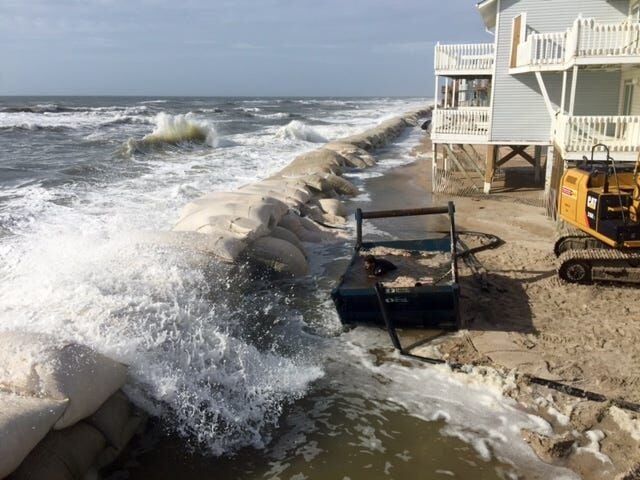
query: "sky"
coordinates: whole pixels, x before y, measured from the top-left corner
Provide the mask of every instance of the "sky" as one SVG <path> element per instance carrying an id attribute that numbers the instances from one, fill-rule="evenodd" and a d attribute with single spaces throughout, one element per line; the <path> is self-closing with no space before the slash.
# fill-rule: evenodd
<path id="1" fill-rule="evenodd" d="M 489 42 L 493 39 L 484 29 L 473 0 L 29 0 L 0 0 L 0 95 L 174 95 L 221 96 L 433 96 L 433 49 L 436 42 L 447 43 Z"/>

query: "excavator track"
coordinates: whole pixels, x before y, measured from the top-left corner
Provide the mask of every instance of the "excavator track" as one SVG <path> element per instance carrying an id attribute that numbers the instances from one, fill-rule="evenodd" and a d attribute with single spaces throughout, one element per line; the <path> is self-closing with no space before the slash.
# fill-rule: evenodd
<path id="1" fill-rule="evenodd" d="M 554 246 L 554 254 L 558 257 L 562 254 L 568 251 L 577 250 L 608 248 L 606 245 L 579 229 L 562 222 L 562 224 L 556 234 Z"/>
<path id="2" fill-rule="evenodd" d="M 594 248 L 590 249 L 583 249 L 569 250 L 559 255 L 558 273 L 561 278 L 571 283 L 581 283 L 586 284 L 595 281 L 603 281 L 633 283 L 640 283 L 640 253 L 634 253 L 608 248 Z"/>

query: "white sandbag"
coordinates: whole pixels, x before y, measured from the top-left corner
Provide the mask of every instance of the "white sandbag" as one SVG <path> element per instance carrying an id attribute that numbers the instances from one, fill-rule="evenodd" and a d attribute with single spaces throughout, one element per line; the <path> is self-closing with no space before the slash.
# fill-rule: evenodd
<path id="1" fill-rule="evenodd" d="M 201 216 L 230 215 L 251 219 L 265 225 L 275 224 L 279 219 L 289 208 L 286 204 L 274 198 L 256 194 L 237 192 L 212 192 L 190 203 L 184 207 L 181 213 L 180 221 L 199 212 Z"/>
<path id="2" fill-rule="evenodd" d="M 212 235 L 224 235 L 225 233 L 240 240 L 247 240 L 268 234 L 270 227 L 258 221 L 231 215 L 209 215 L 204 211 L 194 213 L 181 220 L 174 226 L 173 231 L 178 232 L 191 232 L 202 233 Z"/>
<path id="3" fill-rule="evenodd" d="M 262 194 L 274 198 L 284 203 L 290 207 L 296 207 L 308 201 L 308 195 L 304 195 L 297 190 L 287 188 L 283 181 L 279 190 L 273 190 L 274 187 L 267 185 L 253 184 L 241 187 L 238 191 L 247 193 Z"/>
<path id="4" fill-rule="evenodd" d="M 308 224 L 300 217 L 293 213 L 284 216 L 279 225 L 284 228 L 292 232 L 303 242 L 320 243 L 323 239 L 322 231 L 315 231 L 308 228 Z"/>
<path id="5" fill-rule="evenodd" d="M 347 143 L 358 147 L 368 151 L 372 150 L 373 146 L 369 140 L 367 139 L 366 135 L 362 133 L 363 134 L 358 134 L 343 138 L 338 141 L 341 143 Z"/>
<path id="6" fill-rule="evenodd" d="M 329 186 L 339 194 L 344 195 L 356 195 L 360 192 L 357 187 L 347 180 L 341 177 L 334 175 L 326 175 L 325 180 Z"/>
<path id="7" fill-rule="evenodd" d="M 341 174 L 341 168 L 345 163 L 345 159 L 334 151 L 321 148 L 301 155 L 297 157 L 286 167 L 280 171 L 280 175 L 284 176 L 299 175 L 318 173 L 328 173 Z"/>
<path id="8" fill-rule="evenodd" d="M 207 231 L 206 227 L 203 227 L 203 232 L 178 231 L 166 232 L 145 232 L 140 234 L 140 242 L 150 243 L 158 245 L 176 247 L 181 249 L 215 257 L 221 260 L 229 262 L 235 261 L 246 247 L 247 243 L 244 239 L 245 237 L 231 232 Z"/>
<path id="9" fill-rule="evenodd" d="M 293 244 L 281 239 L 267 236 L 268 237 L 262 237 L 253 242 L 246 253 L 248 257 L 278 272 L 291 274 L 297 276 L 307 275 L 308 271 L 308 266 L 307 261 L 303 253 Z"/>
<path id="10" fill-rule="evenodd" d="M 45 436 L 62 415 L 68 402 L 46 398 L 26 397 L 0 391 L 0 478 L 4 478 L 17 468 L 22 461 Z"/>
<path id="11" fill-rule="evenodd" d="M 311 219 L 315 223 L 325 226 L 333 228 L 340 227 L 344 225 L 347 221 L 342 217 L 336 216 L 332 214 L 325 213 L 319 206 L 313 205 L 307 205 L 302 211 L 305 215 L 304 219 Z"/>
<path id="12" fill-rule="evenodd" d="M 4 389 L 27 395 L 45 396 L 60 400 L 68 399 L 69 403 L 63 415 L 56 423 L 54 428 L 61 429 L 71 425 L 95 412 L 105 400 L 125 384 L 127 373 L 127 367 L 96 352 L 86 346 L 73 343 L 64 343 L 45 335 L 20 332 L 1 332 L 0 337 L 0 384 Z"/>
<path id="13" fill-rule="evenodd" d="M 241 229 L 232 228 L 237 224 L 243 223 L 238 219 L 243 218 L 249 220 L 245 224 L 247 236 L 261 235 L 265 229 L 269 230 L 278 223 L 280 219 L 289 209 L 287 205 L 275 199 L 269 198 L 269 201 L 261 201 L 257 203 L 245 202 L 234 202 L 222 203 L 212 199 L 199 201 L 199 209 L 180 219 L 173 229 L 177 231 L 198 231 L 204 233 L 228 230 L 239 234 Z M 204 227 L 208 227 L 205 231 Z"/>
<path id="14" fill-rule="evenodd" d="M 347 213 L 346 209 L 343 204 L 340 200 L 329 198 L 324 199 L 319 199 L 318 202 L 320 206 L 325 213 L 340 217 L 346 217 Z"/>
<path id="15" fill-rule="evenodd" d="M 305 183 L 304 184 L 308 187 L 318 192 L 327 192 L 333 189 L 332 188 L 322 175 L 316 174 L 314 175 L 308 175 L 300 177 L 300 181 Z"/>
<path id="16" fill-rule="evenodd" d="M 293 244 L 306 256 L 304 247 L 301 242 L 299 238 L 291 231 L 284 228 L 280 226 L 275 226 L 272 230 L 268 236 L 281 239 Z"/>
<path id="17" fill-rule="evenodd" d="M 83 478 L 94 464 L 98 455 L 106 447 L 106 440 L 99 431 L 84 422 L 80 422 L 70 427 L 57 431 L 51 431 L 25 459 L 11 477 L 12 480 L 75 480 Z"/>
<path id="18" fill-rule="evenodd" d="M 326 144 L 324 148 L 336 151 L 346 159 L 349 164 L 354 167 L 363 168 L 372 166 L 376 164 L 374 157 L 370 155 L 367 151 L 352 144 L 339 142 Z"/>
<path id="19" fill-rule="evenodd" d="M 92 416 L 84 421 L 93 427 L 97 430 L 105 437 L 107 444 L 106 448 L 97 457 L 96 462 L 98 467 L 103 467 L 113 462 L 130 441 L 133 436 L 141 427 L 146 417 L 144 413 L 131 404 L 122 391 L 118 391 L 107 400 Z"/>

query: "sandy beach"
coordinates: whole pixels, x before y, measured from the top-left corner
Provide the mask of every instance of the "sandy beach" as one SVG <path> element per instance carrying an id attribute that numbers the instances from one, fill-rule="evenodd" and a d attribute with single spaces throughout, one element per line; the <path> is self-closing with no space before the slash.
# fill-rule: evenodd
<path id="1" fill-rule="evenodd" d="M 471 270 L 461 262 L 461 312 L 467 328 L 437 341 L 437 352 L 447 361 L 497 370 L 505 377 L 517 380 L 505 383 L 504 393 L 518 401 L 526 409 L 544 418 L 554 426 L 554 435 L 549 437 L 522 432 L 539 456 L 546 461 L 571 468 L 586 479 L 617 478 L 626 480 L 640 478 L 640 415 L 636 412 L 616 406 L 616 400 L 640 403 L 640 356 L 637 345 L 640 340 L 640 309 L 636 288 L 617 285 L 570 285 L 558 279 L 552 250 L 555 225 L 542 208 L 526 204 L 532 193 L 515 191 L 497 196 L 453 197 L 434 195 L 432 204 L 445 204 L 449 199 L 455 202 L 457 223 L 461 231 L 476 231 L 497 235 L 504 243 L 498 248 L 477 253 L 477 257 L 487 271 L 488 291 L 484 291 L 474 279 Z M 383 177 L 368 181 L 372 208 L 412 208 L 429 204 L 430 178 L 430 141 L 426 136 L 414 152 L 418 159 L 413 164 L 395 169 Z M 574 397 L 527 381 L 527 374 L 603 395 L 610 401 L 596 402 Z M 433 344 L 428 344 L 412 353 L 433 355 Z"/>

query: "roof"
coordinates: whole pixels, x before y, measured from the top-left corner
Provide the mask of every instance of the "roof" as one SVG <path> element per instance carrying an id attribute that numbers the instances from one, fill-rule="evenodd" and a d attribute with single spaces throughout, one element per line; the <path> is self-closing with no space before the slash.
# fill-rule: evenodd
<path id="1" fill-rule="evenodd" d="M 478 9 L 487 29 L 491 29 L 495 28 L 497 15 L 498 1 L 496 0 L 483 0 L 476 4 Z"/>

